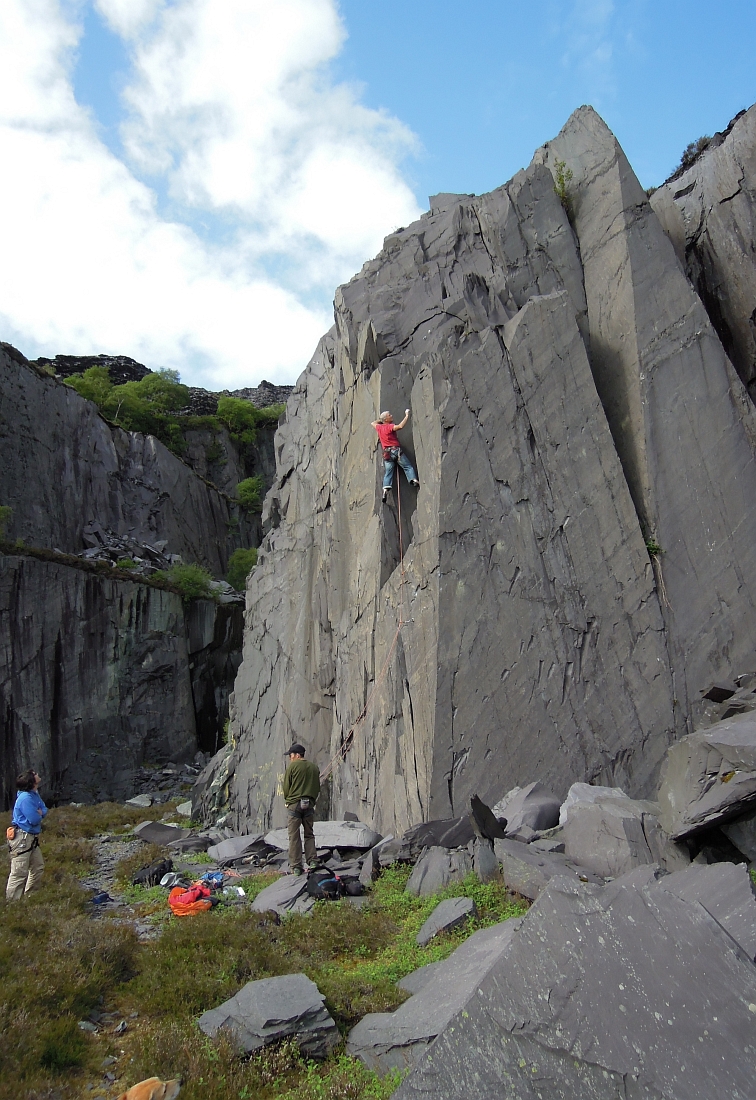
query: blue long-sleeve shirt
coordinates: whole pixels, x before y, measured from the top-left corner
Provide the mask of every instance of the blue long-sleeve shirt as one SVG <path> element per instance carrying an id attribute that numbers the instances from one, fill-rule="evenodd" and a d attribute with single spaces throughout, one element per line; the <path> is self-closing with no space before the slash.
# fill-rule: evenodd
<path id="1" fill-rule="evenodd" d="M 13 825 L 28 833 L 39 834 L 41 830 L 41 823 L 48 810 L 40 796 L 36 791 L 19 791 L 15 803 L 12 818 Z"/>

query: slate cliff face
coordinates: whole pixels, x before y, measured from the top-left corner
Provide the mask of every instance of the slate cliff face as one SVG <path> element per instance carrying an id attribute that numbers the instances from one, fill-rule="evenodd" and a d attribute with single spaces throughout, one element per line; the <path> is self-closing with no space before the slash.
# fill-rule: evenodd
<path id="1" fill-rule="evenodd" d="M 511 786 L 538 778 L 562 794 L 573 780 L 591 779 L 623 786 L 633 796 L 652 792 L 666 746 L 692 726 L 700 693 L 713 678 L 751 669 L 756 638 L 756 480 L 754 407 L 614 137 L 590 108 L 581 108 L 524 172 L 486 197 L 440 196 L 420 221 L 386 239 L 382 253 L 336 294 L 335 321 L 298 383 L 277 436 L 277 479 L 263 511 L 270 530 L 248 589 L 244 656 L 232 699 L 231 748 L 210 764 L 197 793 L 207 815 L 223 809 L 249 828 L 282 820 L 276 780 L 290 739 L 303 740 L 321 766 L 336 755 L 331 794 L 333 815 L 350 809 L 385 832 L 463 811 L 472 792 L 494 802 Z M 421 487 L 381 505 L 379 452 L 370 422 L 387 407 L 400 417 L 405 406 L 413 413 L 401 436 L 419 471 Z M 554 189 L 558 160 L 572 169 L 567 215 Z M 367 712 L 342 760 L 338 752 L 365 708 Z M 651 559 L 645 540 L 665 550 Z"/>
<path id="2" fill-rule="evenodd" d="M 254 531 L 230 500 L 200 478 L 154 437 L 113 427 L 99 415 L 96 405 L 83 399 L 73 390 L 29 365 L 12 359 L 0 348 L 0 488 L 3 504 L 13 507 L 13 536 L 28 543 L 76 554 L 85 548 L 83 529 L 93 521 L 117 534 L 128 534 L 150 544 L 166 539 L 170 553 L 180 554 L 185 561 L 203 563 L 215 577 L 225 574 L 229 554 L 237 546 L 252 545 Z"/>

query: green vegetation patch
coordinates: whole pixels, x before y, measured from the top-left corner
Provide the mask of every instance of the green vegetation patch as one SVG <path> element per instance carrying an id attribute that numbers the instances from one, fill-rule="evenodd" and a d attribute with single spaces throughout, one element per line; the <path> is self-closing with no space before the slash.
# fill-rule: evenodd
<path id="1" fill-rule="evenodd" d="M 250 1059 L 241 1059 L 226 1038 L 211 1042 L 197 1028 L 198 1015 L 230 998 L 249 980 L 304 971 L 318 986 L 343 1035 L 367 1012 L 393 1010 L 406 998 L 395 982 L 418 966 L 446 957 L 473 930 L 526 911 L 500 884 L 482 885 L 472 877 L 432 898 L 415 898 L 404 891 L 411 868 L 395 864 L 378 879 L 364 908 L 357 909 L 347 901 L 318 903 L 310 916 L 292 915 L 279 922 L 270 914 L 253 913 L 248 906 L 222 906 L 190 918 L 175 919 L 168 909 L 165 890 L 127 887 L 134 872 L 165 852 L 148 844 L 117 866 L 117 886 L 128 890 L 134 916 L 149 916 L 162 930 L 158 939 L 139 943 L 121 910 L 92 917 L 78 879 L 93 866 L 95 836 L 127 831 L 139 820 L 159 818 L 171 812 L 171 803 L 145 810 L 105 803 L 92 807 L 52 809 L 43 831 L 42 848 L 46 864 L 43 889 L 20 904 L 0 903 L 0 1100 L 57 1090 L 63 1100 L 87 1096 L 86 1083 L 102 1084 L 102 1059 L 110 1056 L 116 1081 L 106 1093 L 111 1100 L 139 1080 L 152 1076 L 183 1078 L 181 1100 L 383 1100 L 397 1087 L 398 1075 L 382 1079 L 339 1049 L 321 1065 L 306 1061 L 292 1041 L 277 1044 Z M 440 899 L 463 894 L 475 898 L 479 916 L 464 927 L 437 937 L 422 949 L 414 942 L 417 931 Z M 118 1011 L 128 1023 L 125 1033 L 115 1036 L 111 1025 L 96 1035 L 82 1031 L 77 1024 L 95 1009 Z M 243 880 L 250 899 L 278 876 L 264 872 Z M 0 873 L 7 873 L 7 854 Z"/>
<path id="2" fill-rule="evenodd" d="M 262 496 L 264 485 L 263 479 L 261 475 L 256 475 L 243 480 L 238 483 L 236 490 L 236 496 L 239 502 L 247 512 L 256 512 L 261 510 Z"/>
<path id="3" fill-rule="evenodd" d="M 240 548 L 234 551 L 230 557 L 228 565 L 227 582 L 238 591 L 244 591 L 248 576 L 257 563 L 258 551 L 253 547 L 248 549 Z"/>
<path id="4" fill-rule="evenodd" d="M 214 591 L 211 586 L 212 577 L 208 570 L 196 563 L 176 563 L 168 570 L 157 570 L 152 575 L 153 579 L 165 581 L 178 591 L 186 603 L 194 599 L 209 598 L 214 598 Z"/>

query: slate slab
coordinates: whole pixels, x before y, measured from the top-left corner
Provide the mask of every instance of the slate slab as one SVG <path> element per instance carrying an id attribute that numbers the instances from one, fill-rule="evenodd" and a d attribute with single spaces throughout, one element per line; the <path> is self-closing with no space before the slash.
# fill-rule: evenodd
<path id="1" fill-rule="evenodd" d="M 253 850 L 262 850 L 267 847 L 262 834 L 258 833 L 234 837 L 208 847 L 207 852 L 210 857 L 220 863 L 227 862 L 239 858 Z"/>
<path id="2" fill-rule="evenodd" d="M 561 854 L 540 851 L 518 841 L 506 839 L 494 841 L 494 850 L 497 858 L 501 864 L 504 881 L 508 888 L 532 900 L 536 899 L 554 876 L 566 875 L 575 881 L 601 883 L 602 879 L 586 868 L 580 867 Z"/>
<path id="3" fill-rule="evenodd" d="M 619 788 L 595 785 L 579 782 L 571 785 L 566 798 L 560 807 L 559 820 L 558 824 L 563 826 L 566 822 L 569 815 L 578 805 L 589 805 L 599 802 L 605 802 L 610 799 L 628 799 L 627 794 Z"/>
<path id="4" fill-rule="evenodd" d="M 756 815 L 751 815 L 726 824 L 721 827 L 722 832 L 749 861 L 756 861 Z"/>
<path id="5" fill-rule="evenodd" d="M 323 1059 L 339 1042 L 338 1029 L 324 1005 L 324 999 L 314 983 L 303 974 L 293 974 L 249 982 L 233 997 L 220 1006 L 204 1013 L 199 1020 L 199 1026 L 207 1036 L 214 1037 L 223 1030 L 232 1036 L 242 1053 L 249 1054 L 277 1040 L 291 1037 L 295 1038 L 303 1054 L 312 1058 Z"/>
<path id="6" fill-rule="evenodd" d="M 485 883 L 501 880 L 501 872 L 498 859 L 495 855 L 493 841 L 483 838 L 476 838 L 473 849 L 473 869 L 479 880 Z"/>
<path id="7" fill-rule="evenodd" d="M 187 817 L 191 818 L 192 814 L 192 801 L 187 801 L 177 805 L 176 812 L 181 816 Z"/>
<path id="8" fill-rule="evenodd" d="M 281 915 L 291 910 L 300 896 L 304 893 L 307 881 L 306 876 L 285 875 L 261 891 L 253 901 L 251 907 L 254 911 L 261 912 L 272 910 Z"/>
<path id="9" fill-rule="evenodd" d="M 756 713 L 748 712 L 688 735 L 668 748 L 659 789 L 660 820 L 665 831 L 674 838 L 689 836 L 707 826 L 724 824 L 756 807 Z"/>
<path id="10" fill-rule="evenodd" d="M 475 933 L 461 944 L 450 957 L 442 962 L 425 967 L 404 979 L 403 988 L 418 990 L 414 995 L 394 1012 L 368 1014 L 350 1032 L 347 1041 L 347 1052 L 362 1059 L 370 1067 L 383 1074 L 392 1068 L 406 1069 L 416 1063 L 427 1047 L 465 1005 L 487 973 L 508 950 L 523 918 L 515 918 Z"/>
<path id="11" fill-rule="evenodd" d="M 462 924 L 469 918 L 477 916 L 477 908 L 473 899 L 466 897 L 460 897 L 443 900 L 439 903 L 424 923 L 416 937 L 416 941 L 419 946 L 425 946 L 430 940 L 443 931 L 448 931 Z"/>
<path id="12" fill-rule="evenodd" d="M 475 831 L 468 815 L 457 818 L 434 820 L 416 825 L 407 830 L 402 837 L 402 843 L 405 854 L 399 857 L 415 860 L 424 848 L 443 847 L 450 849 L 462 847 L 475 838 Z"/>
<path id="13" fill-rule="evenodd" d="M 368 886 L 372 883 L 379 873 L 380 865 L 380 851 L 394 840 L 393 835 L 388 835 L 371 848 L 365 856 L 359 875 L 359 880 L 363 885 Z"/>
<path id="14" fill-rule="evenodd" d="M 461 882 L 473 869 L 472 860 L 467 850 L 451 850 L 441 847 L 433 847 L 426 850 L 416 864 L 405 888 L 407 892 L 416 896 L 427 896 L 437 893 L 452 882 Z"/>
<path id="15" fill-rule="evenodd" d="M 524 826 L 536 832 L 549 829 L 559 824 L 560 800 L 540 782 L 534 782 L 512 794 L 504 804 L 503 813 L 507 820 L 506 836 L 515 836 Z"/>
<path id="16" fill-rule="evenodd" d="M 493 841 L 497 838 L 503 838 L 505 834 L 503 827 L 490 807 L 483 802 L 478 796 L 474 795 L 471 799 L 471 810 L 470 815 L 472 824 L 477 836 Z"/>
<path id="17" fill-rule="evenodd" d="M 756 898 L 750 876 L 744 864 L 720 863 L 704 866 L 697 865 L 659 878 L 659 886 L 690 902 L 699 902 L 742 948 L 752 961 L 756 960 Z"/>
<path id="18" fill-rule="evenodd" d="M 362 850 L 370 849 L 382 839 L 381 835 L 364 823 L 345 820 L 346 821 L 315 821 L 314 826 L 315 843 L 318 848 L 337 848 L 341 849 L 352 848 Z M 288 831 L 284 828 L 270 831 L 264 838 L 266 843 L 283 851 L 288 850 Z"/>
<path id="19" fill-rule="evenodd" d="M 183 841 L 190 835 L 190 831 L 173 826 L 167 825 L 157 822 L 148 821 L 141 823 L 134 827 L 133 834 L 146 843 L 151 843 L 164 846 L 176 841 Z"/>
<path id="20" fill-rule="evenodd" d="M 650 868 L 641 868 L 604 888 L 554 878 L 523 920 L 506 953 L 500 955 L 394 1095 L 395 1100 L 461 1100 L 506 1097 L 570 1100 L 723 1100 L 749 1100 L 753 1095 L 753 1071 L 756 1043 L 756 968 L 702 907 L 679 898 L 649 878 Z M 432 982 L 416 997 L 429 993 Z"/>
<path id="21" fill-rule="evenodd" d="M 582 802 L 573 805 L 561 830 L 567 858 L 604 878 L 618 877 L 643 864 L 658 863 L 666 869 L 676 870 L 690 863 L 689 853 L 664 836 L 656 816 L 646 811 L 651 804 L 626 798 L 611 798 L 605 801 L 592 803 Z"/>
<path id="22" fill-rule="evenodd" d="M 131 805 L 140 808 L 148 808 L 152 806 L 154 799 L 152 794 L 140 794 L 126 800 L 126 805 Z"/>

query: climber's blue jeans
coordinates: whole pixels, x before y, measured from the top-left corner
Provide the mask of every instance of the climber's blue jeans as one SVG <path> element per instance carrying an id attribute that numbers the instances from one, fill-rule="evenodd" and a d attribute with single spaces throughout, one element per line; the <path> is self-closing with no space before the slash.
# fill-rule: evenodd
<path id="1" fill-rule="evenodd" d="M 395 466 L 397 461 L 404 472 L 408 481 L 417 480 L 417 475 L 409 459 L 403 451 L 400 451 L 397 459 L 384 459 L 384 468 L 383 489 L 392 489 L 393 483 Z"/>

